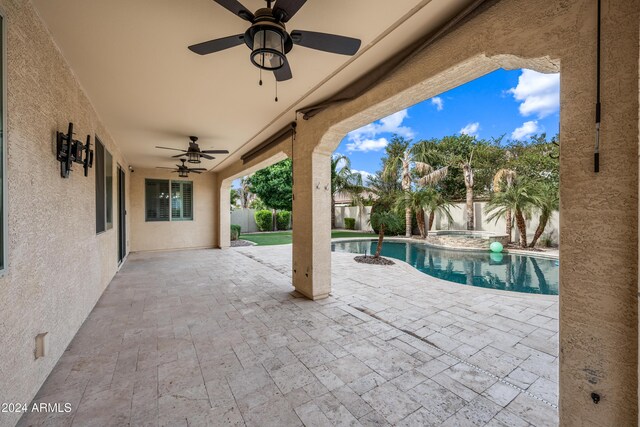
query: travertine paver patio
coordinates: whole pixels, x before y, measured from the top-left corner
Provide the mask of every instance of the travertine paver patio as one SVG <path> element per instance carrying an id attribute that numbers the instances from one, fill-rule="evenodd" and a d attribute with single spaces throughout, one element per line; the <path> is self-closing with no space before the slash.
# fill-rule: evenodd
<path id="1" fill-rule="evenodd" d="M 71 413 L 34 413 L 22 418 L 20 425 L 161 425 L 174 426 L 217 425 L 294 426 L 351 425 L 540 426 L 557 424 L 557 297 L 525 295 L 473 288 L 433 279 L 403 264 L 387 267 L 356 264 L 350 254 L 333 254 L 333 296 L 313 303 L 292 293 L 289 270 L 291 245 L 285 246 L 131 254 L 123 270 L 116 276 L 37 395 L 36 402 L 71 402 Z"/>

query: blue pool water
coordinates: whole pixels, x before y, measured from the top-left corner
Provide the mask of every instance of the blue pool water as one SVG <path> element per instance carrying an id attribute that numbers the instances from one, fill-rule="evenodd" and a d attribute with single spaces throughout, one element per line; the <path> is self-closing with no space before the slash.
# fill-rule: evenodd
<path id="1" fill-rule="evenodd" d="M 438 249 L 423 244 L 403 242 L 387 242 L 382 245 L 382 256 L 403 260 L 420 271 L 437 278 L 461 284 L 480 287 L 526 293 L 557 295 L 559 282 L 559 265 L 558 260 L 508 253 L 475 252 Z M 377 247 L 377 241 L 372 240 L 353 241 L 332 243 L 332 251 L 360 254 L 374 254 Z"/>

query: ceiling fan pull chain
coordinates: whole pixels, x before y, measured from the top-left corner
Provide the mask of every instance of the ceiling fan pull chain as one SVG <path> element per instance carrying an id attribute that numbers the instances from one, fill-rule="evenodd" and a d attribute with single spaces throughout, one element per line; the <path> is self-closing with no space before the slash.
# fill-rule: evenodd
<path id="1" fill-rule="evenodd" d="M 275 85 L 275 91 L 276 95 L 275 98 L 275 102 L 278 102 L 278 82 L 276 78 Z"/>
<path id="2" fill-rule="evenodd" d="M 259 73 L 259 85 L 261 86 L 263 85 L 262 76 L 262 69 L 258 69 L 260 70 Z"/>

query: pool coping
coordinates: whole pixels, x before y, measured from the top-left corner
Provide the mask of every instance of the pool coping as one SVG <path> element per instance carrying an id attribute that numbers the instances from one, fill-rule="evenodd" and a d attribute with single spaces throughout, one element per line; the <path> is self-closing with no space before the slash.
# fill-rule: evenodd
<path id="1" fill-rule="evenodd" d="M 515 294 L 518 296 L 525 296 L 529 298 L 534 298 L 547 301 L 557 301 L 559 294 L 544 294 L 520 292 L 504 289 L 497 289 L 474 286 L 467 285 L 432 276 L 414 267 L 405 261 L 396 258 L 388 257 L 394 261 L 395 265 L 412 274 L 417 274 L 425 276 L 443 286 L 448 286 L 452 284 L 463 286 L 470 292 L 481 294 L 491 293 L 497 295 L 509 296 Z M 343 252 L 332 252 L 332 255 L 343 256 L 349 256 L 358 254 Z M 339 239 L 333 239 L 332 242 L 337 241 L 357 241 L 362 239 L 343 238 Z M 406 241 L 409 239 L 403 238 L 390 238 L 391 241 Z M 383 268 L 392 266 L 379 265 L 373 264 L 367 264 L 374 266 Z M 483 253 L 485 251 L 476 251 Z M 451 249 L 447 247 L 446 249 Z"/>
<path id="2" fill-rule="evenodd" d="M 420 239 L 401 237 L 385 237 L 384 241 L 401 242 L 407 242 L 420 244 L 438 249 L 482 253 L 490 252 L 489 251 L 476 248 L 472 248 L 452 246 L 448 246 L 432 244 Z M 509 250 L 507 249 L 502 252 L 503 253 L 519 254 L 534 257 L 559 260 L 559 254 L 543 253 L 534 251 L 514 249 Z M 331 239 L 332 242 L 363 241 L 361 240 L 378 240 L 375 238 L 350 237 L 348 238 L 341 238 Z"/>

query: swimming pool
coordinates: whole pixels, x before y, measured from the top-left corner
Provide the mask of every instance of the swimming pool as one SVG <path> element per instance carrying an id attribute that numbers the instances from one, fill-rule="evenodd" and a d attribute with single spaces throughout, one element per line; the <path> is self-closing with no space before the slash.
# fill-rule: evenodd
<path id="1" fill-rule="evenodd" d="M 495 253 L 476 251 L 461 251 L 440 249 L 417 243 L 407 242 L 385 241 L 382 248 L 382 255 L 404 261 L 420 271 L 437 278 L 461 284 L 479 287 L 526 293 L 557 295 L 559 282 L 559 260 L 509 253 Z M 356 241 L 332 242 L 332 251 L 362 254 L 374 254 L 377 247 L 377 240 L 360 240 Z"/>

